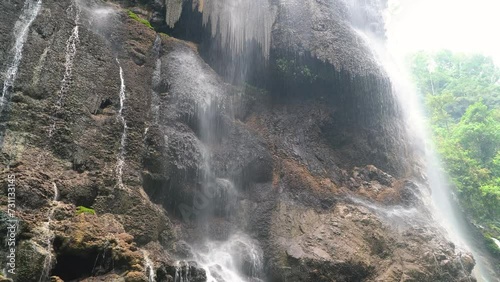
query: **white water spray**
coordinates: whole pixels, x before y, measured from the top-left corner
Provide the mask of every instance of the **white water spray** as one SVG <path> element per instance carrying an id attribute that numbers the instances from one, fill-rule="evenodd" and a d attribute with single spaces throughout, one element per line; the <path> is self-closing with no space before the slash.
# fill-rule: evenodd
<path id="1" fill-rule="evenodd" d="M 120 147 L 117 162 L 116 168 L 116 172 L 118 180 L 118 185 L 120 189 L 124 189 L 123 178 L 123 170 L 125 162 L 125 150 L 127 134 L 128 129 L 126 120 L 123 115 L 123 111 L 126 98 L 126 89 L 123 70 L 120 63 L 118 59 L 115 59 L 119 67 L 120 81 L 120 90 L 119 94 L 120 102 L 120 106 L 118 114 L 118 118 L 120 122 L 121 122 L 123 126 L 123 130 L 120 142 Z"/>
<path id="2" fill-rule="evenodd" d="M 52 250 L 54 238 L 55 236 L 54 232 L 50 229 L 50 225 L 52 221 L 55 210 L 60 204 L 59 199 L 59 190 L 56 184 L 53 181 L 53 191 L 54 195 L 51 204 L 47 218 L 47 221 L 43 223 L 42 227 L 41 227 L 44 238 L 46 245 L 46 255 L 44 261 L 43 269 L 40 277 L 38 282 L 43 282 L 48 280 L 49 275 L 52 268 L 53 258 Z"/>
<path id="3" fill-rule="evenodd" d="M 244 233 L 235 233 L 225 241 L 210 241 L 197 248 L 193 259 L 199 266 L 205 270 L 207 277 L 207 282 L 217 282 L 221 281 L 228 282 L 237 282 L 260 281 L 259 277 L 263 276 L 263 252 L 254 240 Z M 189 263 L 185 261 L 179 261 L 177 264 L 175 282 L 189 282 L 191 276 Z"/>
<path id="4" fill-rule="evenodd" d="M 157 57 L 152 79 L 151 107 L 151 111 L 153 116 L 153 123 L 158 124 L 159 119 L 160 103 L 160 99 L 157 88 L 159 88 L 161 81 L 161 74 L 162 62 L 160 57 L 161 45 L 161 37 L 158 35 L 155 40 L 153 48 L 156 56 Z"/>
<path id="5" fill-rule="evenodd" d="M 240 196 L 238 187 L 232 182 L 230 177 L 219 175 L 213 164 L 217 161 L 213 156 L 221 142 L 222 135 L 225 129 L 222 120 L 226 89 L 220 87 L 216 76 L 207 70 L 206 66 L 193 51 L 187 49 L 169 52 L 163 61 L 164 67 L 170 75 L 170 95 L 187 95 L 195 104 L 192 118 L 196 119 L 197 131 L 197 146 L 201 155 L 198 176 L 201 189 L 195 196 L 198 200 L 193 201 L 191 208 L 196 211 L 189 215 L 183 214 L 184 220 L 189 221 L 195 216 L 193 221 L 196 225 L 196 231 L 200 238 L 191 243 L 192 254 L 187 261 L 180 261 L 177 266 L 177 272 L 175 282 L 188 282 L 197 275 L 196 270 L 199 266 L 205 270 L 209 282 L 226 282 L 259 281 L 263 276 L 263 266 L 262 251 L 259 247 L 259 243 L 243 232 L 244 225 L 245 211 L 239 211 L 240 205 Z M 221 231 L 214 235 L 211 224 L 224 224 L 222 232 L 225 236 L 221 239 Z"/>
<path id="6" fill-rule="evenodd" d="M 65 71 L 58 94 L 58 99 L 55 104 L 56 110 L 55 108 L 56 114 L 62 108 L 63 104 L 64 98 L 69 90 L 72 80 L 72 75 L 74 60 L 76 56 L 77 50 L 77 45 L 79 42 L 79 27 L 80 9 L 77 3 L 75 1 L 69 9 L 68 8 L 68 13 L 71 14 L 72 10 L 75 9 L 75 19 L 74 23 L 75 25 L 72 30 L 70 37 L 66 40 L 65 59 Z M 55 130 L 56 126 L 55 116 L 52 116 L 52 123 L 49 129 L 49 137 L 53 137 L 52 136 Z"/>
<path id="7" fill-rule="evenodd" d="M 447 180 L 444 176 L 440 161 L 432 144 L 429 131 L 425 120 L 421 103 L 416 92 L 409 82 L 408 75 L 400 66 L 388 52 L 384 42 L 379 39 L 377 30 L 371 30 L 371 23 L 359 21 L 366 18 L 367 9 L 361 3 L 352 4 L 348 7 L 353 15 L 353 27 L 372 50 L 374 55 L 382 67 L 389 74 L 393 87 L 393 91 L 404 112 L 404 120 L 408 135 L 413 143 L 412 145 L 417 151 L 424 152 L 420 156 L 425 163 L 426 169 L 425 174 L 432 192 L 430 196 L 423 191 L 425 201 L 431 210 L 435 219 L 446 231 L 449 239 L 457 245 L 456 255 L 461 255 L 462 249 L 471 252 L 477 261 L 473 273 L 480 282 L 487 282 L 494 281 L 489 273 L 492 273 L 488 261 L 477 247 L 471 231 L 465 219 L 451 197 Z M 380 3 L 376 4 L 377 0 L 370 0 L 380 7 Z"/>
<path id="8" fill-rule="evenodd" d="M 29 30 L 31 25 L 37 16 L 41 8 L 42 0 L 27 0 L 24 5 L 21 14 L 14 27 L 15 44 L 12 50 L 12 57 L 4 79 L 2 94 L 0 101 L 0 114 L 3 111 L 5 104 L 8 100 L 17 77 L 18 69 L 22 58 L 24 45 L 27 39 Z"/>
<path id="9" fill-rule="evenodd" d="M 223 48 L 230 51 L 233 56 L 238 55 L 243 53 L 247 43 L 253 40 L 259 44 L 262 50 L 262 54 L 268 59 L 271 45 L 271 37 L 272 27 L 275 21 L 277 14 L 277 7 L 270 4 L 269 0 L 219 0 L 217 1 L 203 0 L 198 2 L 198 11 L 203 14 L 203 25 L 209 27 L 212 36 L 221 35 L 221 43 Z M 169 26 L 173 28 L 181 16 L 183 0 L 166 0 L 166 21 Z"/>
<path id="10" fill-rule="evenodd" d="M 154 265 L 150 258 L 149 259 L 149 254 L 147 251 L 143 250 L 144 263 L 145 269 L 145 273 L 148 278 L 148 282 L 156 282 L 156 276 L 154 270 Z"/>

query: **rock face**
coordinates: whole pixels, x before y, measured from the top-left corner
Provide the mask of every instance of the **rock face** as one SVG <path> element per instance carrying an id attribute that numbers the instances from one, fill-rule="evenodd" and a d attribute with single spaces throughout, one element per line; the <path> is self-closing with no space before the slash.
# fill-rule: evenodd
<path id="1" fill-rule="evenodd" d="M 234 229 L 241 230 L 260 243 L 264 262 L 259 278 L 266 281 L 469 281 L 474 261 L 469 254 L 461 253 L 437 230 L 424 204 L 425 183 L 419 183 L 407 159 L 414 153 L 406 147 L 401 116 L 392 98 L 390 80 L 352 27 L 379 29 L 379 14 L 370 14 L 371 22 L 358 21 L 342 1 L 270 1 L 262 15 L 272 27 L 263 34 L 249 34 L 252 43 L 238 38 L 235 54 L 219 41 L 224 36 L 203 25 L 205 9 L 225 20 L 226 12 L 202 2 L 188 3 L 178 10 L 181 1 L 118 1 L 44 0 L 40 11 L 29 30 L 18 75 L 1 118 L 2 152 L 0 159 L 2 188 L 7 192 L 9 175 L 16 175 L 16 216 L 20 223 L 17 235 L 17 281 L 75 281 L 149 281 L 148 254 L 156 281 L 174 281 L 188 275 L 191 281 L 207 281 L 206 269 L 190 259 L 193 255 L 189 245 L 200 241 L 204 232 L 214 241 L 225 241 Z M 7 35 L 0 38 L 0 58 L 7 63 L 15 39 L 11 35 L 24 1 L 3 1 L 0 5 L 0 30 Z M 7 193 L 2 193 L 1 226 L 5 226 L 9 217 Z M 207 151 L 210 156 L 210 194 L 199 175 L 206 169 Z M 135 18 L 150 19 L 155 28 L 194 42 L 190 42 L 160 34 Z M 250 261 L 243 253 L 239 257 L 242 275 L 249 275 Z M 232 71 L 258 86 L 233 84 Z M 117 165 L 123 147 L 123 187 L 119 185 Z M 123 124 L 118 117 L 120 111 L 127 123 L 127 139 L 122 143 Z M 125 105 L 120 105 L 120 87 L 125 86 Z M 1 248 L 0 260 L 5 266 L 6 248 Z M 79 214 L 77 206 L 92 208 Z M 199 225 L 206 213 L 215 214 Z M 202 205 L 209 198 L 214 205 Z M 120 66 L 123 70 L 123 85 L 120 76 Z"/>

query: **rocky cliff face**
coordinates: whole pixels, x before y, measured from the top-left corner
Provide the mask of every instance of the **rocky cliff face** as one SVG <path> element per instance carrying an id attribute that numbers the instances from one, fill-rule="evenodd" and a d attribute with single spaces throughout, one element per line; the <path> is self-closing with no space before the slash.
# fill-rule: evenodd
<path id="1" fill-rule="evenodd" d="M 8 175 L 16 175 L 17 259 L 15 281 L 82 281 L 153 281 L 181 281 L 179 277 L 189 277 L 189 281 L 207 281 L 207 269 L 194 260 L 197 244 L 205 239 L 223 243 L 237 230 L 247 234 L 262 250 L 263 267 L 256 276 L 250 271 L 247 247 L 239 243 L 238 269 L 243 275 L 266 281 L 469 281 L 474 261 L 470 254 L 461 253 L 441 235 L 422 201 L 427 190 L 409 160 L 413 153 L 407 146 L 400 114 L 392 96 L 390 81 L 352 25 L 381 31 L 378 13 L 365 22 L 354 19 L 342 1 L 259 1 L 266 5 L 252 6 L 245 0 L 228 10 L 211 2 L 154 1 L 45 0 L 29 28 L 15 82 L 10 88 L 1 117 L 2 154 L 1 159 L 2 207 L 2 231 L 8 222 Z M 23 0 L 0 2 L 0 29 L 4 35 L 0 40 L 1 70 L 8 70 L 16 38 L 11 35 L 23 9 Z M 237 11 L 239 17 L 259 16 L 264 32 L 233 25 L 235 20 L 228 15 Z M 214 17 L 228 30 L 214 30 Z M 200 177 L 205 168 L 210 160 L 210 177 Z M 0 261 L 5 264 L 6 248 L 1 249 Z M 233 30 L 246 29 L 245 37 Z M 152 29 L 140 19 L 150 19 Z M 250 84 L 239 84 L 244 76 Z M 211 183 L 211 193 L 203 182 Z"/>

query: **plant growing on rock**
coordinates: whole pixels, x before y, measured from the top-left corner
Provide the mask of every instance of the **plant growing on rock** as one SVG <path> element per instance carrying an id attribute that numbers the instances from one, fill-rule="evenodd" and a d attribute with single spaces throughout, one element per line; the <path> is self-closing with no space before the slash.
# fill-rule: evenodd
<path id="1" fill-rule="evenodd" d="M 127 10 L 128 15 L 130 18 L 135 20 L 141 23 L 151 29 L 154 29 L 149 21 L 138 16 L 137 14 L 130 10 Z"/>
<path id="2" fill-rule="evenodd" d="M 82 214 L 82 213 L 95 215 L 96 213 L 94 209 L 85 207 L 83 206 L 78 206 L 76 212 L 77 215 Z"/>

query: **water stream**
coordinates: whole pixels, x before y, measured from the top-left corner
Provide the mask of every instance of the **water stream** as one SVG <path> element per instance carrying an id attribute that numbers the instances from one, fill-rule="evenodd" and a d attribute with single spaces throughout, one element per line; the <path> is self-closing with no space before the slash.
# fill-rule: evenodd
<path id="1" fill-rule="evenodd" d="M 126 89 L 123 70 L 121 66 L 120 62 L 117 58 L 116 61 L 119 67 L 120 83 L 120 90 L 119 94 L 120 102 L 120 106 L 118 114 L 118 119 L 121 123 L 123 125 L 123 129 L 120 141 L 120 145 L 119 152 L 117 160 L 116 168 L 116 172 L 118 180 L 118 186 L 120 189 L 124 189 L 123 178 L 123 170 L 125 162 L 125 150 L 127 134 L 128 129 L 126 120 L 123 114 L 124 107 L 126 98 Z"/>
<path id="2" fill-rule="evenodd" d="M 171 77 L 170 91 L 172 95 L 187 96 L 196 104 L 190 122 L 196 124 L 197 142 L 201 158 L 198 167 L 198 177 L 199 189 L 193 197 L 192 209 L 196 211 L 196 218 L 186 216 L 185 220 L 191 220 L 195 229 L 196 239 L 190 242 L 191 248 L 191 254 L 185 260 L 177 262 L 176 282 L 185 282 L 192 281 L 196 274 L 193 263 L 205 270 L 209 282 L 224 282 L 257 281 L 262 278 L 263 259 L 262 251 L 256 241 L 239 226 L 242 222 L 235 218 L 244 217 L 240 208 L 241 191 L 239 187 L 223 172 L 217 170 L 215 164 L 218 160 L 214 155 L 224 136 L 224 125 L 221 121 L 224 117 L 224 94 L 226 90 L 220 86 L 215 75 L 208 71 L 203 62 L 191 51 L 180 50 L 168 53 L 163 62 Z"/>
<path id="3" fill-rule="evenodd" d="M 46 244 L 45 249 L 46 255 L 44 261 L 43 270 L 39 279 L 39 282 L 49 281 L 50 270 L 51 272 L 54 257 L 52 252 L 53 246 L 52 248 L 55 235 L 53 231 L 52 231 L 50 227 L 53 217 L 55 210 L 60 204 L 59 199 L 59 190 L 56 183 L 52 183 L 53 185 L 53 190 L 54 194 L 48 214 L 46 223 L 45 221 L 41 228 L 44 239 Z"/>
<path id="4" fill-rule="evenodd" d="M 207 273 L 207 282 L 236 282 L 259 281 L 259 277 L 262 277 L 263 271 L 263 252 L 255 241 L 246 234 L 238 232 L 234 234 L 226 241 L 208 241 L 201 246 L 197 246 L 194 259 Z"/>
<path id="5" fill-rule="evenodd" d="M 18 70 L 23 54 L 24 45 L 28 37 L 28 33 L 31 25 L 37 16 L 41 8 L 42 0 L 26 0 L 19 18 L 14 25 L 14 34 L 15 42 L 11 52 L 13 57 L 7 59 L 10 61 L 5 75 L 1 98 L 0 99 L 0 114 L 2 113 L 6 103 L 10 98 L 11 92 L 17 77 Z"/>
<path id="6" fill-rule="evenodd" d="M 263 253 L 259 246 L 251 237 L 244 233 L 235 226 L 226 232 L 231 233 L 226 240 L 212 240 L 206 237 L 204 242 L 198 242 L 193 247 L 194 260 L 207 272 L 207 282 L 237 282 L 254 281 L 262 276 Z M 239 208 L 238 195 L 238 189 L 231 180 L 217 177 L 212 169 L 211 149 L 218 141 L 217 120 L 217 113 L 218 109 L 214 97 L 208 97 L 205 104 L 199 105 L 198 118 L 201 129 L 200 133 L 202 156 L 203 161 L 201 177 L 202 181 L 202 189 L 208 197 L 198 208 L 204 211 L 198 218 L 198 225 L 201 230 L 208 230 L 211 219 L 220 218 L 230 221 Z M 179 281 L 190 281 L 185 278 L 180 274 Z M 186 273 L 181 271 L 178 273 Z"/>
<path id="7" fill-rule="evenodd" d="M 153 73 L 152 82 L 151 104 L 151 108 L 153 124 L 158 124 L 159 118 L 160 104 L 160 100 L 158 90 L 160 86 L 161 80 L 161 74 L 162 62 L 160 57 L 161 45 L 161 37 L 158 35 L 155 40 L 153 48 L 156 58 L 155 68 Z"/>
<path id="8" fill-rule="evenodd" d="M 155 282 L 156 280 L 156 276 L 154 270 L 154 265 L 150 258 L 149 259 L 149 254 L 147 251 L 143 250 L 144 263 L 145 267 L 145 273 L 148 278 L 148 282 Z"/>
<path id="9" fill-rule="evenodd" d="M 79 29 L 80 9 L 77 3 L 75 1 L 68 9 L 68 14 L 75 14 L 74 26 L 71 33 L 70 37 L 66 40 L 65 59 L 65 70 L 58 95 L 58 98 L 55 105 L 55 113 L 52 117 L 52 123 L 49 129 L 49 137 L 53 136 L 56 126 L 56 118 L 55 116 L 60 110 L 63 106 L 63 102 L 66 95 L 70 88 L 72 81 L 72 77 L 73 65 L 77 50 L 77 45 L 79 42 Z"/>

